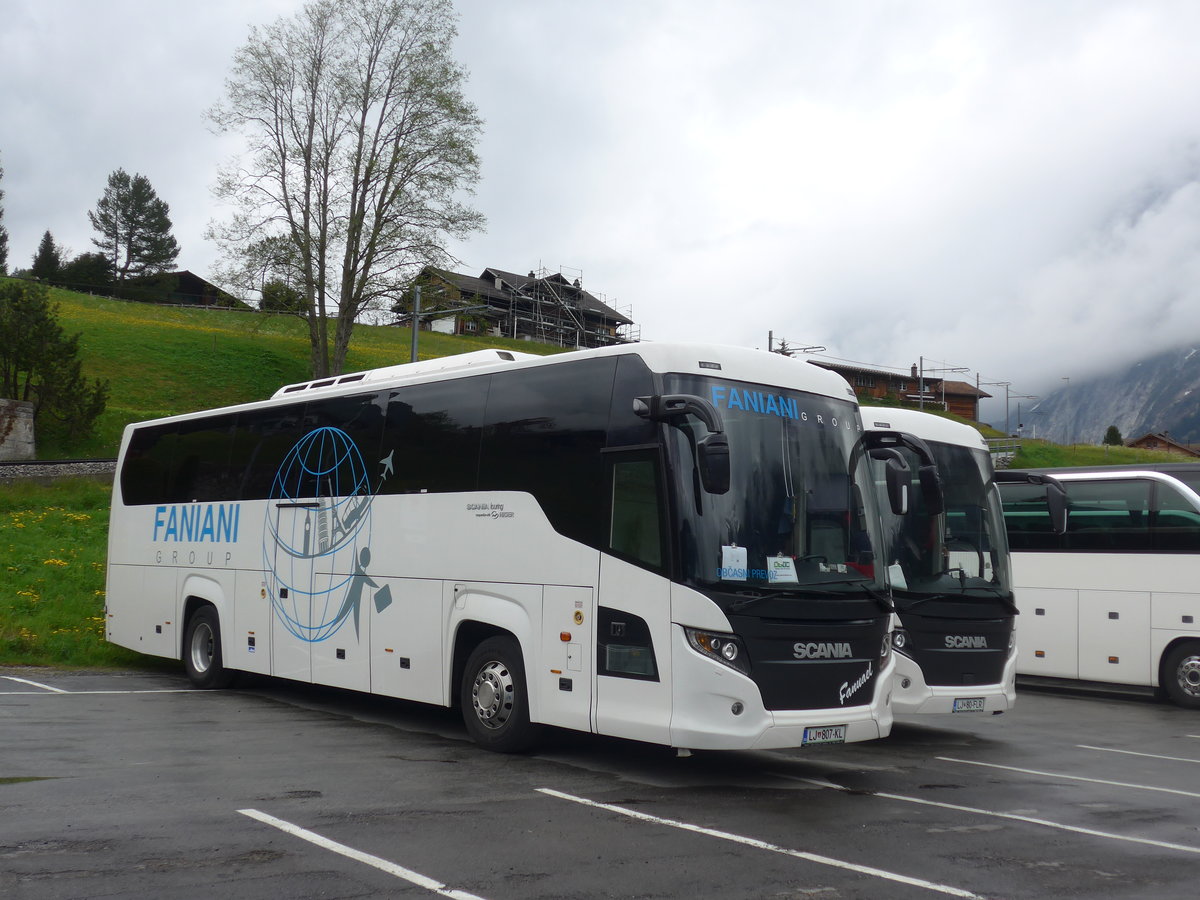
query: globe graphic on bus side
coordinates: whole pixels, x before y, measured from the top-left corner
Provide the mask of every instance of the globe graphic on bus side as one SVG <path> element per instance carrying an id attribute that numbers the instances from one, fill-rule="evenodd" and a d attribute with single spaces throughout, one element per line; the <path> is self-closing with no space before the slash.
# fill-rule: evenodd
<path id="1" fill-rule="evenodd" d="M 369 559 L 371 492 L 364 459 L 352 439 L 341 429 L 325 427 L 310 431 L 289 450 L 278 469 L 269 495 L 263 550 L 267 588 L 276 616 L 291 634 L 307 642 L 319 642 L 338 632 L 352 611 L 357 626 L 358 612 L 349 602 L 351 587 Z"/>

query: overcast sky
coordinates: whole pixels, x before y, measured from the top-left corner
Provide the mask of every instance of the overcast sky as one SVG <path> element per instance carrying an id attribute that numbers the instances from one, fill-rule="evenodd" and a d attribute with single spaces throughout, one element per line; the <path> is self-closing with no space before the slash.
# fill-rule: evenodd
<path id="1" fill-rule="evenodd" d="M 1107 366 L 1200 338 L 1200 3 L 1189 0 L 974 2 L 620 0 L 586 3 L 546 0 L 461 0 L 457 56 L 471 73 L 467 91 L 486 121 L 476 205 L 489 219 L 487 232 L 453 248 L 471 275 L 485 268 L 560 270 L 638 321 L 643 339 L 718 342 L 765 348 L 769 331 L 795 345 L 824 345 L 828 356 L 881 366 L 969 367 L 956 379 L 1012 382 L 1011 393 L 1043 394 Z M 213 136 L 204 120 L 250 27 L 298 10 L 301 0 L 0 0 L 0 146 L 10 267 L 28 266 L 45 229 L 74 254 L 92 249 L 88 218 L 114 169 L 144 174 L 170 207 L 183 267 L 207 275 L 217 252 L 202 236 L 206 223 L 224 215 L 209 193 L 219 165 L 240 147 L 235 138 Z"/>

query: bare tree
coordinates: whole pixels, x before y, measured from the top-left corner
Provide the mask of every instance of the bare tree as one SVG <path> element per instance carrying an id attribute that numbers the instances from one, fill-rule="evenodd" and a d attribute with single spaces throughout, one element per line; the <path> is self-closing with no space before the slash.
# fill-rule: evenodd
<path id="1" fill-rule="evenodd" d="M 263 271 L 251 256 L 264 239 L 283 237 L 290 245 L 291 282 L 304 293 L 315 378 L 342 371 L 355 320 L 368 309 L 385 309 L 423 265 L 449 263 L 446 243 L 483 228 L 483 216 L 459 200 L 477 184 L 480 165 L 474 148 L 483 127 L 475 107 L 463 94 L 466 73 L 450 56 L 456 19 L 450 0 L 313 0 L 294 16 L 251 31 L 249 41 L 236 53 L 224 100 L 209 112 L 218 129 L 245 134 L 248 143 L 243 163 L 222 171 L 216 194 L 235 203 L 233 220 L 210 229 L 228 256 L 229 271 Z M 331 360 L 328 319 L 336 321 Z"/>

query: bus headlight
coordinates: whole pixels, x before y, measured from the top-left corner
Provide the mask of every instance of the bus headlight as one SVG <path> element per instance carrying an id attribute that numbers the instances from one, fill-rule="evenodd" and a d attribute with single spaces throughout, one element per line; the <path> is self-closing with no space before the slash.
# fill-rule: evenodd
<path id="1" fill-rule="evenodd" d="M 750 668 L 749 660 L 740 640 L 735 635 L 711 632 L 684 627 L 690 645 L 702 655 L 717 661 L 744 674 L 749 674 Z"/>
<path id="2" fill-rule="evenodd" d="M 880 662 L 881 667 L 886 663 L 890 655 L 892 648 L 892 641 L 895 640 L 885 633 L 882 643 L 879 662 Z"/>
<path id="3" fill-rule="evenodd" d="M 898 652 L 909 655 L 908 647 L 910 639 L 906 630 L 902 628 L 898 628 L 893 631 L 891 635 L 891 646 Z"/>
<path id="4" fill-rule="evenodd" d="M 1016 652 L 1016 633 L 1015 628 L 1010 631 L 1007 650 L 1007 656 L 1010 657 Z"/>

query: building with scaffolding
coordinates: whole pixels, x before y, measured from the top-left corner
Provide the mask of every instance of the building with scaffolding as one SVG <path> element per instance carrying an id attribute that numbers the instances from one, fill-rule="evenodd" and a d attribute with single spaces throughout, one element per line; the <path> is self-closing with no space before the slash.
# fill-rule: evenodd
<path id="1" fill-rule="evenodd" d="M 523 275 L 488 267 L 477 277 L 427 266 L 421 274 L 423 310 L 446 309 L 446 317 L 429 316 L 431 330 L 462 334 L 482 334 L 543 342 L 565 347 L 593 348 L 637 341 L 641 333 L 629 315 L 632 310 L 619 311 L 582 287 L 581 273 L 573 278 L 543 269 Z"/>

